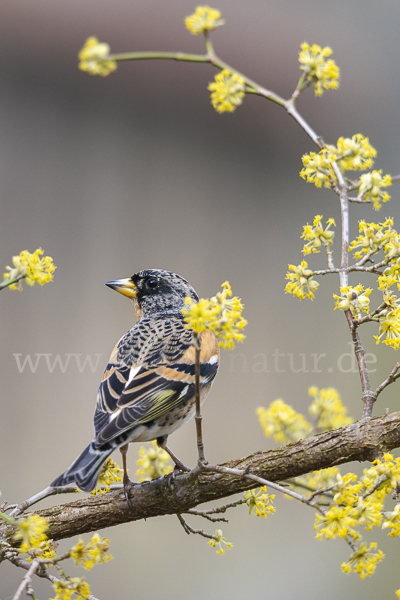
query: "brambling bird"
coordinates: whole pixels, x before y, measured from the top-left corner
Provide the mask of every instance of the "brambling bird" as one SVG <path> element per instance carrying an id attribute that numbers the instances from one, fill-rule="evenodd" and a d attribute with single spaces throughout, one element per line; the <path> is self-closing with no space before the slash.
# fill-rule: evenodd
<path id="1" fill-rule="evenodd" d="M 178 469 L 188 470 L 166 445 L 168 436 L 192 418 L 195 413 L 195 350 L 192 330 L 186 328 L 181 310 L 187 295 L 197 302 L 200 298 L 184 278 L 172 272 L 156 269 L 142 270 L 130 278 L 107 282 L 106 285 L 133 300 L 137 322 L 117 343 L 112 352 L 99 387 L 94 418 L 95 437 L 68 469 L 52 483 L 51 487 L 59 487 L 75 483 L 82 491 L 91 492 L 95 487 L 104 462 L 116 448 L 120 449 L 123 459 L 124 476 L 123 481 L 126 496 L 129 503 L 129 488 L 132 484 L 127 474 L 126 455 L 129 443 L 156 440 L 158 445 L 169 453 Z M 218 370 L 219 362 L 219 345 L 212 331 L 206 331 L 201 334 L 200 359 L 200 393 L 202 402 L 208 393 Z"/>

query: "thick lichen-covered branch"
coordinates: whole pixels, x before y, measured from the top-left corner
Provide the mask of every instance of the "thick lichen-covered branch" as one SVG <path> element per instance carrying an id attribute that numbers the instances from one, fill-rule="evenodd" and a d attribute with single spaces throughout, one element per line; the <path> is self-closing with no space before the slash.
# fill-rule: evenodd
<path id="1" fill-rule="evenodd" d="M 122 490 L 94 497 L 90 496 L 70 503 L 39 511 L 35 513 L 46 518 L 49 525 L 48 537 L 57 540 L 133 521 L 162 515 L 183 513 L 201 504 L 233 495 L 254 487 L 254 483 L 243 477 L 220 473 L 205 472 L 197 468 L 191 472 L 176 475 L 173 479 L 169 476 L 137 486 L 132 492 L 132 510 L 128 506 Z M 320 434 L 283 447 L 263 452 L 256 452 L 244 458 L 229 461 L 223 466 L 244 471 L 271 481 L 282 481 L 324 468 L 352 461 L 371 461 L 384 452 L 400 446 L 400 411 L 386 416 L 357 422 L 342 428 Z M 13 526 L 3 525 L 0 529 L 0 534 L 6 543 L 15 545 Z"/>

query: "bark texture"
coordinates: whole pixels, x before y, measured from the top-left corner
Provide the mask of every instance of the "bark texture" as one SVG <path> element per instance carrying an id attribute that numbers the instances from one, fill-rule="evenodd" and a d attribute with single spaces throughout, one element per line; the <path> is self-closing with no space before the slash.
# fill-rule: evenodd
<path id="1" fill-rule="evenodd" d="M 217 473 L 195 471 L 179 474 L 172 480 L 170 476 L 136 486 L 132 492 L 132 509 L 128 507 L 122 490 L 96 496 L 90 496 L 76 501 L 35 512 L 46 518 L 49 524 L 48 537 L 57 540 L 70 537 L 140 519 L 184 512 L 206 502 L 221 499 L 254 487 L 254 483 L 244 478 Z M 385 452 L 400 446 L 400 411 L 385 416 L 356 422 L 346 427 L 324 433 L 275 449 L 264 452 L 256 452 L 244 458 L 236 459 L 222 465 L 230 468 L 245 469 L 249 472 L 274 482 L 291 478 L 319 469 L 353 461 L 371 461 Z M 13 527 L 3 525 L 0 529 L 0 538 L 13 545 Z"/>

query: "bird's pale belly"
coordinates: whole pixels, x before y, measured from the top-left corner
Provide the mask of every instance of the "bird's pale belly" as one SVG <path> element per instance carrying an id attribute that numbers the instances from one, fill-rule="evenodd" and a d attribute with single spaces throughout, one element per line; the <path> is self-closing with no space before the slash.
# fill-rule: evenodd
<path id="1" fill-rule="evenodd" d="M 137 426 L 132 429 L 131 434 L 127 439 L 126 443 L 151 441 L 163 436 L 168 436 L 189 421 L 195 415 L 195 402 L 193 398 L 193 401 L 185 405 L 185 407 L 179 407 L 159 417 L 147 425 L 147 424 Z"/>

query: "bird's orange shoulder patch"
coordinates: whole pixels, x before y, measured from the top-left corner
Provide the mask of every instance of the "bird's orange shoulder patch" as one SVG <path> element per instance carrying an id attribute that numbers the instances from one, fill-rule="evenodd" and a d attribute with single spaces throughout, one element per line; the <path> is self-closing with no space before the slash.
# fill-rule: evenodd
<path id="1" fill-rule="evenodd" d="M 209 362 L 211 358 L 215 356 L 218 359 L 220 352 L 217 340 L 213 332 L 208 330 L 201 333 L 201 337 L 200 358 L 201 363 L 205 363 Z M 195 361 L 195 348 L 192 344 L 185 352 L 182 357 L 182 361 L 192 365 Z"/>

